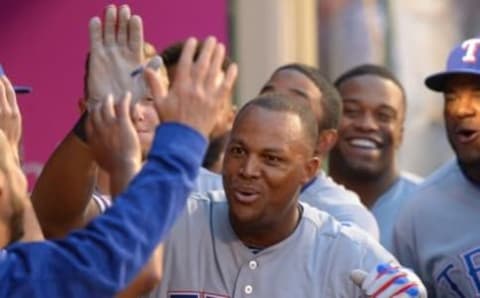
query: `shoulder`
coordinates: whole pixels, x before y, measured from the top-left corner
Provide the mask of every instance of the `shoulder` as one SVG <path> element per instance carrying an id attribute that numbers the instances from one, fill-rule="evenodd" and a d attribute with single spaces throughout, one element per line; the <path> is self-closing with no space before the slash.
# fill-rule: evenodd
<path id="1" fill-rule="evenodd" d="M 345 224 L 354 224 L 368 232 L 374 237 L 378 239 L 379 232 L 377 223 L 373 215 L 361 202 L 357 194 L 347 189 L 343 186 L 335 182 L 329 177 L 322 172 L 316 179 L 300 196 L 301 201 L 306 203 L 313 207 L 326 212 L 333 216 L 337 220 Z"/>
<path id="2" fill-rule="evenodd" d="M 328 203 L 347 204 L 362 205 L 358 195 L 354 192 L 345 188 L 344 186 L 337 183 L 330 177 L 328 176 L 322 171 L 316 178 L 302 193 L 301 197 L 307 199 L 312 196 L 317 197 L 320 193 L 322 196 L 324 201 Z"/>
<path id="3" fill-rule="evenodd" d="M 393 256 L 381 246 L 375 238 L 362 229 L 354 225 L 345 224 L 338 221 L 326 213 L 311 207 L 307 205 L 303 204 L 304 208 L 304 220 L 310 233 L 315 234 L 317 243 L 330 246 L 331 252 L 335 255 L 340 256 L 347 264 L 347 259 L 352 263 L 359 262 L 358 265 L 370 269 L 370 267 L 380 262 L 395 260 Z"/>
<path id="4" fill-rule="evenodd" d="M 196 192 L 205 192 L 215 190 L 223 189 L 223 183 L 222 176 L 216 173 L 210 171 L 202 167 L 201 167 L 199 171 L 199 175 L 195 181 L 193 190 Z"/>
<path id="5" fill-rule="evenodd" d="M 410 172 L 402 171 L 400 174 L 400 181 L 401 181 L 407 185 L 409 186 L 413 186 L 415 187 L 421 184 L 424 180 L 424 178 L 416 174 Z"/>

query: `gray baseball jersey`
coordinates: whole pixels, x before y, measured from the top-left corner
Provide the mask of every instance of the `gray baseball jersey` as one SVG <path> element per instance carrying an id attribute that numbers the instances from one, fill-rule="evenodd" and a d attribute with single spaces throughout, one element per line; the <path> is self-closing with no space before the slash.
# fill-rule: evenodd
<path id="1" fill-rule="evenodd" d="M 344 188 L 343 186 L 336 183 L 322 171 L 317 176 L 312 182 L 305 187 L 300 196 L 300 200 L 307 203 L 312 206 L 328 213 L 341 222 L 347 224 L 354 224 L 368 232 L 374 239 L 379 239 L 379 231 L 376 220 L 372 214 L 361 202 L 357 194 Z M 203 192 L 219 190 L 223 189 L 222 178 L 221 176 L 202 168 L 201 169 L 193 191 Z"/>
<path id="2" fill-rule="evenodd" d="M 193 188 L 193 192 L 206 192 L 214 190 L 218 190 L 223 189 L 223 183 L 221 175 L 218 174 L 208 170 L 203 167 L 201 167 L 199 171 L 199 174 L 196 180 Z"/>
<path id="3" fill-rule="evenodd" d="M 349 279 L 351 271 L 358 268 L 369 271 L 380 263 L 394 261 L 394 257 L 365 232 L 353 226 L 344 226 L 327 214 L 304 203 L 302 217 L 295 231 L 286 239 L 279 243 L 255 253 L 237 238 L 230 224 L 228 213 L 228 206 L 222 191 L 190 197 L 184 215 L 178 220 L 165 244 L 164 268 L 162 282 L 150 297 L 188 298 L 241 297 L 360 297 L 362 292 Z M 210 199 L 207 195 L 220 196 L 224 199 Z"/>
<path id="4" fill-rule="evenodd" d="M 379 238 L 379 229 L 376 221 L 373 215 L 361 202 L 357 194 L 336 183 L 322 171 L 310 184 L 305 187 L 300 196 L 300 200 L 307 203 L 312 206 L 328 213 L 343 224 L 354 224 L 366 231 L 373 237 L 378 240 Z"/>
<path id="5" fill-rule="evenodd" d="M 414 191 L 423 179 L 413 174 L 403 172 L 399 177 L 395 183 L 383 194 L 380 196 L 372 207 L 371 210 L 377 221 L 380 231 L 380 243 L 388 250 L 392 252 L 393 250 L 393 229 L 399 213 L 410 199 L 411 198 L 410 194 Z"/>
<path id="6" fill-rule="evenodd" d="M 434 173 L 422 183 L 414 193 L 408 204 L 401 212 L 394 231 L 395 252 L 402 264 L 413 269 L 420 276 L 427 288 L 430 297 L 480 297 L 480 185 L 475 185 L 464 177 L 455 159 L 449 162 Z"/>

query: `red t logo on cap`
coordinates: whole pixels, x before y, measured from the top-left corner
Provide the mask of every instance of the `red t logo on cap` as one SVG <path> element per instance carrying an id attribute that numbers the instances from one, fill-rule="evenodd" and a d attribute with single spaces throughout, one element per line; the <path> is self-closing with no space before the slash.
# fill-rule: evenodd
<path id="1" fill-rule="evenodd" d="M 476 61 L 476 53 L 480 44 L 480 39 L 475 38 L 473 39 L 469 39 L 463 42 L 461 48 L 467 51 L 463 57 L 462 56 L 462 61 L 464 62 L 471 63 L 475 63 Z"/>

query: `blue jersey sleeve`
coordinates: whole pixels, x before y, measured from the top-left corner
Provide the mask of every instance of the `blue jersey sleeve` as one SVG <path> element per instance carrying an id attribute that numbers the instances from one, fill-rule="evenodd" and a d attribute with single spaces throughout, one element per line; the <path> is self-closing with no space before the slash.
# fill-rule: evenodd
<path id="1" fill-rule="evenodd" d="M 207 145 L 205 138 L 195 131 L 181 124 L 170 123 L 161 125 L 158 129 L 147 162 L 125 191 L 118 198 L 113 207 L 93 221 L 84 229 L 73 232 L 64 240 L 15 244 L 0 251 L 0 297 L 111 297 L 131 281 L 148 259 L 155 248 L 169 230 L 182 210 L 198 173 Z"/>

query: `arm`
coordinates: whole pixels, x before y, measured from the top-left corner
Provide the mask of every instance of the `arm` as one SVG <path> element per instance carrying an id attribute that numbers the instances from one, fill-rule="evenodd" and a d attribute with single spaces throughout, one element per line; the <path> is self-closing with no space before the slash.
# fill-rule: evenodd
<path id="1" fill-rule="evenodd" d="M 47 162 L 32 192 L 32 202 L 43 230 L 47 238 L 58 237 L 64 237 L 70 231 L 74 229 L 83 227 L 93 218 L 100 213 L 91 198 L 95 181 L 97 168 L 91 152 L 87 145 L 71 131 L 57 148 Z"/>
<path id="2" fill-rule="evenodd" d="M 4 132 L 16 163 L 20 166 L 19 150 L 21 141 L 22 129 L 22 118 L 13 86 L 5 75 L 0 75 L 0 129 Z M 39 224 L 30 201 L 26 201 L 24 207 L 24 219 L 23 217 L 24 234 L 20 241 L 35 241 L 43 239 L 43 235 Z"/>
<path id="3" fill-rule="evenodd" d="M 156 246 L 165 235 L 182 209 L 202 161 L 203 155 L 206 149 L 206 139 L 193 130 L 177 124 L 166 124 L 158 128 L 153 147 L 146 164 L 127 190 L 118 199 L 114 206 L 103 215 L 97 218 L 83 230 L 75 232 L 64 240 L 40 243 L 14 245 L 5 251 L 0 252 L 0 297 L 9 297 L 17 295 L 41 297 L 83 297 L 92 296 L 92 289 L 96 290 L 94 296 L 111 297 L 128 283 L 148 259 Z M 71 282 L 60 282 L 66 280 Z"/>

